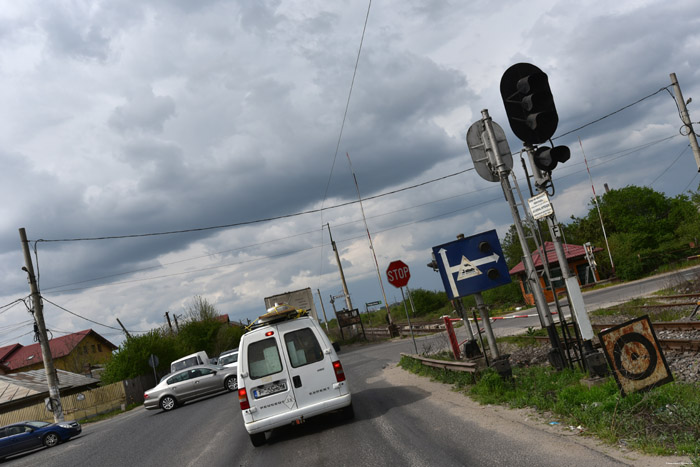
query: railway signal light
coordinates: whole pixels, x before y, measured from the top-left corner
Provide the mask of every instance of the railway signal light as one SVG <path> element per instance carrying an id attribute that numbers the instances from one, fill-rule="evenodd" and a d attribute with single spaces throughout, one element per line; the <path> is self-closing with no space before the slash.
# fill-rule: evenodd
<path id="1" fill-rule="evenodd" d="M 537 67 L 528 63 L 518 63 L 508 68 L 501 78 L 500 91 L 511 128 L 515 135 L 527 145 L 534 145 L 544 143 L 552 137 L 558 125 L 558 116 L 549 84 L 547 75 Z"/>
<path id="2" fill-rule="evenodd" d="M 536 149 L 533 157 L 533 161 L 537 168 L 545 172 L 551 172 L 556 167 L 559 162 L 563 163 L 569 160 L 570 156 L 570 149 L 566 146 L 556 146 L 551 148 L 546 146 L 541 146 Z"/>

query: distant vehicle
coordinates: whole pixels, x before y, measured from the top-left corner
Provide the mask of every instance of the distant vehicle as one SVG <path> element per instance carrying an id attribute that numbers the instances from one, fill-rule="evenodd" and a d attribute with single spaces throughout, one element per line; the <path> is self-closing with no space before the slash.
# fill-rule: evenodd
<path id="1" fill-rule="evenodd" d="M 238 357 L 238 348 L 230 350 L 221 353 L 218 359 L 220 365 L 226 367 L 237 367 Z"/>
<path id="2" fill-rule="evenodd" d="M 144 408 L 149 409 L 161 409 L 165 411 L 169 411 L 184 403 L 203 396 L 224 391 L 234 392 L 237 388 L 236 369 L 206 364 L 191 367 L 173 373 L 159 382 L 154 388 L 147 390 L 144 394 Z"/>
<path id="3" fill-rule="evenodd" d="M 177 360 L 171 363 L 170 372 L 172 373 L 192 366 L 199 365 L 208 364 L 210 363 L 208 355 L 205 351 L 200 351 L 193 354 L 188 355 Z"/>
<path id="4" fill-rule="evenodd" d="M 81 433 L 82 429 L 80 424 L 75 421 L 69 421 L 57 423 L 49 423 L 42 421 L 26 421 L 5 426 L 0 428 L 0 461 L 8 456 L 35 449 L 43 446 L 52 447 L 73 437 Z"/>
<path id="5" fill-rule="evenodd" d="M 354 416 L 350 390 L 335 348 L 316 320 L 306 316 L 307 312 L 284 304 L 277 304 L 250 326 L 250 330 L 242 336 L 239 347 L 240 357 L 238 364 L 239 400 L 245 427 L 254 446 L 260 446 L 266 442 L 265 432 L 286 425 L 303 423 L 307 418 L 328 412 L 339 410 L 344 418 L 349 419 Z"/>

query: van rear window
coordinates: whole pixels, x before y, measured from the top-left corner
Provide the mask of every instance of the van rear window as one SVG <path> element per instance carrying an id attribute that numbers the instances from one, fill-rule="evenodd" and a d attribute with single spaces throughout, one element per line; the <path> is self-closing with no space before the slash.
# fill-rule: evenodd
<path id="1" fill-rule="evenodd" d="M 256 379 L 271 375 L 282 371 L 282 366 L 278 348 L 275 339 L 271 337 L 263 340 L 252 343 L 248 346 L 248 364 L 249 374 L 251 379 Z"/>
<path id="2" fill-rule="evenodd" d="M 295 368 L 323 360 L 323 353 L 316 337 L 310 328 L 303 328 L 286 334 L 284 338 L 291 364 Z"/>

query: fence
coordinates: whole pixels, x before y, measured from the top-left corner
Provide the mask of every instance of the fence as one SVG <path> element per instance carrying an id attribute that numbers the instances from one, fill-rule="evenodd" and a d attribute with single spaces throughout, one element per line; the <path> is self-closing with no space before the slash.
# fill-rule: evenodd
<path id="1" fill-rule="evenodd" d="M 65 420 L 77 420 L 91 417 L 103 413 L 118 409 L 124 409 L 126 398 L 124 385 L 121 381 L 109 385 L 61 397 Z M 41 420 L 53 423 L 53 414 L 47 410 L 43 402 L 0 414 L 0 426 L 27 420 Z"/>

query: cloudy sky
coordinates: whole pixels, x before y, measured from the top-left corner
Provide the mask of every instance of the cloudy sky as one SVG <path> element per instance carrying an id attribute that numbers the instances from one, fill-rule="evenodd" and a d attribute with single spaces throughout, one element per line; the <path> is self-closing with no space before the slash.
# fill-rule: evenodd
<path id="1" fill-rule="evenodd" d="M 522 148 L 508 126 L 499 91 L 501 75 L 512 63 L 531 62 L 548 73 L 560 118 L 557 136 L 597 120 L 670 85 L 669 73 L 676 72 L 685 98 L 700 97 L 700 5 L 695 1 L 477 1 L 375 0 L 369 9 L 366 1 L 275 0 L 3 1 L 0 11 L 0 307 L 0 345 L 32 342 L 30 315 L 20 300 L 29 294 L 18 230 L 23 227 L 36 250 L 47 325 L 54 336 L 90 328 L 119 344 L 118 317 L 134 333 L 163 325 L 166 310 L 178 315 L 199 294 L 235 320 L 253 319 L 264 311 L 263 297 L 308 287 L 321 292 L 327 313 L 332 313 L 328 297 L 343 292 L 325 224 L 329 224 L 338 246 L 354 306 L 383 299 L 346 153 L 351 157 L 363 202 L 382 277 L 389 262 L 400 258 L 412 268 L 409 287 L 442 290 L 438 274 L 426 267 L 432 246 L 491 229 L 503 236 L 513 221 L 499 185 L 481 179 L 475 170 L 464 138 L 484 108 L 506 131 L 512 152 Z M 696 167 L 671 91 L 662 91 L 619 113 L 555 141 L 572 147 L 572 159 L 555 170 L 555 207 L 560 221 L 585 214 L 592 194 L 579 137 L 598 193 L 631 184 L 651 187 L 672 196 L 699 187 Z M 400 291 L 384 281 L 388 300 L 401 299 Z M 524 175 L 516 156 L 515 173 L 524 189 Z M 697 121 L 700 111 L 691 103 L 689 113 Z"/>

